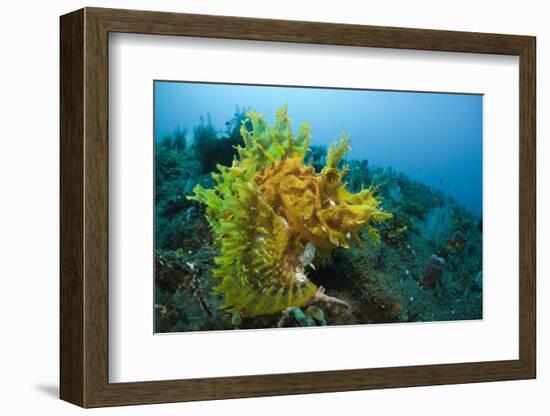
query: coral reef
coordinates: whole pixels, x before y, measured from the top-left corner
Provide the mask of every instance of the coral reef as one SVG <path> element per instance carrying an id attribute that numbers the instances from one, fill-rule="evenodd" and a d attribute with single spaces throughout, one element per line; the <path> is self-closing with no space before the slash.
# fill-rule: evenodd
<path id="1" fill-rule="evenodd" d="M 207 173 L 213 171 L 218 163 L 224 165 L 230 165 L 236 152 L 235 148 L 243 143 L 240 131 L 243 128 L 246 115 L 243 109 L 237 108 L 235 113 L 233 119 L 226 123 L 227 128 L 224 136 L 219 138 L 216 130 L 212 124 L 209 115 L 206 122 L 201 118 L 200 124 L 193 129 L 194 139 L 192 149 L 196 158 L 201 164 L 204 172 Z"/>
<path id="2" fill-rule="evenodd" d="M 224 296 L 223 309 L 229 312 L 239 312 L 248 317 L 279 312 L 290 306 L 302 306 L 315 301 L 346 303 L 327 295 L 308 278 L 306 268 L 313 265 L 313 257 L 326 258 L 335 247 L 349 248 L 353 242 L 363 243 L 360 233 L 364 228 L 378 242 L 379 234 L 373 225 L 390 218 L 391 214 L 383 210 L 372 188 L 364 189 L 355 194 L 347 191 L 342 182 L 348 170 L 347 166 L 340 168 L 339 164 L 350 148 L 348 135 L 342 134 L 341 139 L 331 145 L 326 158 L 326 164 L 318 174 L 313 167 L 303 164 L 310 140 L 310 125 L 302 124 L 297 135 L 293 135 L 286 106 L 278 110 L 274 126 L 270 128 L 261 114 L 249 112 L 240 130 L 245 145 L 237 147 L 238 155 L 229 167 L 218 165 L 219 173 L 212 174 L 217 186 L 208 190 L 198 184 L 194 190 L 195 194 L 187 198 L 206 204 L 207 218 L 220 250 L 215 259 L 214 276 L 221 280 L 215 292 Z M 247 122 L 251 124 L 251 131 L 246 127 Z"/>
<path id="3" fill-rule="evenodd" d="M 226 123 L 226 130 L 208 129 L 209 145 L 196 146 L 197 137 L 188 137 L 185 130 L 177 129 L 169 136 L 158 140 L 155 151 L 155 332 L 167 332 L 289 327 L 482 319 L 482 219 L 466 210 L 445 193 L 422 184 L 395 170 L 374 165 L 365 160 L 346 159 L 336 163 L 335 171 L 346 176 L 336 185 L 352 195 L 368 190 L 382 196 L 376 210 L 393 213 L 393 217 L 375 224 L 376 230 L 363 225 L 350 239 L 327 219 L 326 210 L 334 207 L 330 200 L 341 210 L 346 205 L 337 193 L 324 203 L 319 197 L 320 207 L 311 208 L 313 221 L 300 224 L 298 212 L 306 207 L 297 201 L 312 186 L 318 186 L 329 160 L 329 149 L 322 146 L 307 146 L 302 164 L 290 160 L 282 164 L 272 145 L 264 146 L 272 136 L 290 137 L 289 124 L 283 120 L 270 127 L 257 114 L 247 119 L 238 110 L 235 117 Z M 223 266 L 223 252 L 229 258 L 232 249 L 237 253 L 233 267 L 250 265 L 254 259 L 259 265 L 289 257 L 285 277 L 291 281 L 303 280 L 309 291 L 286 287 L 284 279 L 276 280 L 269 266 L 259 280 L 241 272 L 233 274 L 246 292 L 229 295 L 237 307 L 225 308 L 228 296 L 219 287 L 225 280 L 214 272 Z M 189 200 L 198 184 L 206 193 L 221 197 L 229 207 L 222 218 L 206 204 Z M 295 233 L 286 232 L 283 241 L 292 242 L 284 255 L 267 257 L 263 251 L 277 246 L 269 237 L 275 235 L 273 229 L 286 230 L 287 226 L 300 231 Z M 249 314 L 241 295 L 251 296 L 268 304 L 256 310 L 279 311 L 264 315 Z M 425 277 L 430 274 L 430 259 L 434 256 L 446 262 L 429 288 L 424 289 Z M 261 200 L 270 206 L 269 215 L 256 215 Z M 311 302 L 325 294 L 344 303 Z M 256 288 L 263 284 L 268 298 L 257 297 L 250 287 Z M 302 151 L 306 135 L 290 135 Z M 219 235 L 228 236 L 233 246 L 224 251 L 224 243 L 219 241 Z M 327 227 L 318 217 L 329 224 L 330 235 L 319 233 L 319 225 Z M 256 148 L 253 152 L 244 151 L 246 138 Z M 247 231 L 242 240 L 233 238 L 237 230 Z M 216 163 L 228 164 L 222 170 L 217 172 Z M 278 193 L 288 192 L 286 199 L 274 197 Z M 314 231 L 304 239 L 306 225 Z M 229 137 L 242 150 L 229 146 Z M 263 155 L 260 146 L 267 150 L 273 159 Z M 251 246 L 246 244 L 250 237 L 256 237 Z M 291 179 L 292 174 L 302 175 L 297 180 Z M 246 133 L 241 135 L 244 120 Z"/>

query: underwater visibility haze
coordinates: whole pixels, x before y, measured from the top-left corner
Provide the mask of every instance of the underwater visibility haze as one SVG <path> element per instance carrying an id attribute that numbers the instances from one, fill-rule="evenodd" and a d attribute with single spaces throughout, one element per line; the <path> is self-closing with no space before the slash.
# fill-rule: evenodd
<path id="1" fill-rule="evenodd" d="M 166 332 L 458 320 L 482 319 L 482 95 L 197 83 L 155 81 L 155 332 Z"/>

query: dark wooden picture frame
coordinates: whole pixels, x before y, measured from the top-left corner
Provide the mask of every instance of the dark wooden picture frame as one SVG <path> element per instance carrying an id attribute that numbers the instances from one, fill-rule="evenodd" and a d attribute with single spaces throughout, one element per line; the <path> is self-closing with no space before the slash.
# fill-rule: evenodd
<path id="1" fill-rule="evenodd" d="M 534 37 L 524 36 L 335 24 L 91 8 L 86 8 L 62 16 L 60 22 L 60 85 L 61 139 L 60 198 L 60 395 L 62 399 L 83 407 L 91 407 L 311 393 L 524 379 L 536 378 L 536 256 L 536 147 L 535 140 L 536 118 L 536 41 Z M 520 259 L 519 276 L 519 360 L 514 360 L 297 373 L 125 383 L 109 383 L 108 373 L 108 106 L 108 35 L 115 32 L 286 42 L 509 55 L 519 56 L 519 114 L 520 124 L 518 149 L 520 157 L 519 200 Z"/>

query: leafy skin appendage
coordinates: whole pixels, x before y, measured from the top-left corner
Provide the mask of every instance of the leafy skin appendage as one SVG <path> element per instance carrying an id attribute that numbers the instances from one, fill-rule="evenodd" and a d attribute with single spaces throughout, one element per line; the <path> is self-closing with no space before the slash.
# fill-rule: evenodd
<path id="1" fill-rule="evenodd" d="M 290 306 L 304 306 L 314 298 L 318 287 L 306 276 L 305 269 L 313 259 L 304 262 L 304 258 L 311 258 L 311 252 L 321 257 L 328 255 L 336 247 L 349 248 L 352 241 L 363 244 L 360 233 L 364 227 L 377 242 L 380 236 L 373 225 L 390 218 L 391 214 L 382 210 L 372 188 L 364 189 L 355 194 L 348 192 L 342 182 L 348 167 L 338 168 L 339 164 L 350 148 L 348 135 L 342 134 L 339 140 L 331 145 L 327 157 L 327 164 L 319 174 L 312 167 L 303 163 L 311 137 L 309 124 L 303 123 L 295 137 L 292 133 L 286 105 L 278 110 L 274 126 L 270 127 L 263 118 L 263 114 L 249 112 L 241 128 L 245 147 L 238 147 L 238 155 L 230 167 L 218 165 L 219 173 L 212 173 L 217 185 L 212 189 L 205 189 L 199 185 L 195 187 L 193 196 L 188 197 L 206 205 L 206 215 L 219 249 L 212 274 L 220 281 L 215 290 L 225 298 L 221 308 L 229 312 L 239 312 L 249 317 L 279 312 Z"/>

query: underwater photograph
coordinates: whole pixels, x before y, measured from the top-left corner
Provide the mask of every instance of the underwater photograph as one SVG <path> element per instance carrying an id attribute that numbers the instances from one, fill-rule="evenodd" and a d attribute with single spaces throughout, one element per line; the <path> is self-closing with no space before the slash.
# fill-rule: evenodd
<path id="1" fill-rule="evenodd" d="M 168 81 L 154 81 L 154 333 L 451 321 L 483 319 L 482 248 L 483 218 L 483 95 L 469 94 Z"/>

